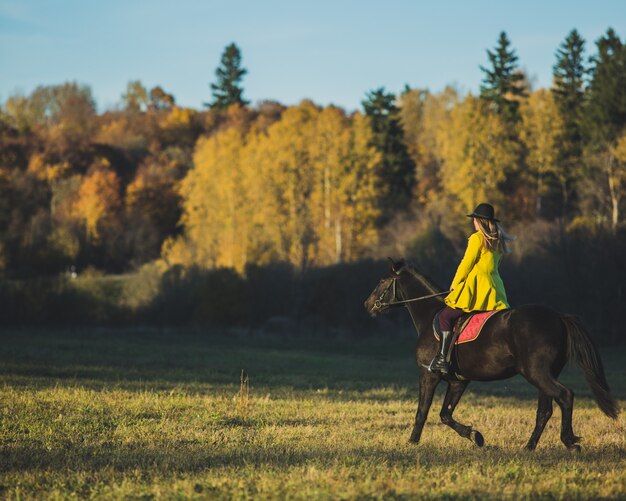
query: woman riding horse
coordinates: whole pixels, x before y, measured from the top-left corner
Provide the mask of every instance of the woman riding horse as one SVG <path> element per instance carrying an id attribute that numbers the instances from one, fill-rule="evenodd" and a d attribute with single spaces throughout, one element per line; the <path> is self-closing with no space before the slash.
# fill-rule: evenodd
<path id="1" fill-rule="evenodd" d="M 428 369 L 428 364 L 437 353 L 439 344 L 432 332 L 434 318 L 446 306 L 441 296 L 447 294 L 414 267 L 401 260 L 397 262 L 391 260 L 390 274 L 382 278 L 366 300 L 364 306 L 371 315 L 375 316 L 397 306 L 406 307 L 417 333 L 416 358 L 419 374 L 419 394 L 418 405 L 410 441 L 415 443 L 419 442 L 433 399 L 435 390 L 441 381 L 446 381 L 448 386 L 440 412 L 441 421 L 480 447 L 485 443 L 481 432 L 454 420 L 453 413 L 470 381 L 492 381 L 506 379 L 519 374 L 539 390 L 535 427 L 525 448 L 534 450 L 553 411 L 553 401 L 561 408 L 561 440 L 569 450 L 580 450 L 579 440 L 572 430 L 573 392 L 557 380 L 567 361 L 576 361 L 582 370 L 600 409 L 610 418 L 617 419 L 620 410 L 610 392 L 599 353 L 580 319 L 571 315 L 560 313 L 544 305 L 528 304 L 499 311 L 491 316 L 483 325 L 480 336 L 470 343 L 463 343 L 457 347 L 454 374 L 443 376 Z M 474 298 L 481 298 L 475 292 L 481 279 L 478 273 L 484 273 L 483 266 L 486 252 L 480 247 L 470 270 L 451 296 L 460 301 L 466 294 Z M 491 273 L 487 278 L 494 282 L 493 292 L 482 297 L 485 304 L 473 301 L 477 308 L 495 307 L 499 301 L 506 305 L 506 295 L 498 296 L 496 282 Z M 497 222 L 488 208 L 479 209 L 470 216 Z M 493 250 L 490 255 L 496 271 L 499 258 Z"/>
<path id="2" fill-rule="evenodd" d="M 505 233 L 494 216 L 494 209 L 492 205 L 481 202 L 468 217 L 472 217 L 476 232 L 469 237 L 467 249 L 453 279 L 450 293 L 444 300 L 446 306 L 438 317 L 441 331 L 439 352 L 428 367 L 430 371 L 443 376 L 448 375 L 452 341 L 452 328 L 454 321 L 466 312 L 508 309 L 509 307 L 503 283 L 498 270 L 502 254 L 509 253 L 507 241 L 514 239 Z"/>

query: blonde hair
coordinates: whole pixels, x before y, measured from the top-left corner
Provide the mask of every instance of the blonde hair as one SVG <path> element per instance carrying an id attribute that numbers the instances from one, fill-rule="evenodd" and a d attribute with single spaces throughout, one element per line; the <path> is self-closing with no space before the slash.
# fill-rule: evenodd
<path id="1" fill-rule="evenodd" d="M 483 237 L 483 247 L 489 251 L 499 251 L 504 254 L 508 254 L 512 252 L 507 242 L 514 241 L 516 237 L 509 234 L 504 230 L 498 222 L 492 220 L 476 217 L 479 231 Z"/>

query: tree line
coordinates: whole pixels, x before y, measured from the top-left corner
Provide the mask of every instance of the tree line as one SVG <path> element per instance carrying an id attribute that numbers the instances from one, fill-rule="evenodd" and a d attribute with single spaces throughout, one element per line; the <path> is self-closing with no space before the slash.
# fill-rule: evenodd
<path id="1" fill-rule="evenodd" d="M 233 43 L 226 47 L 211 86 L 212 98 L 201 111 L 178 106 L 174 96 L 158 86 L 148 90 L 138 81 L 130 81 L 118 107 L 98 114 L 90 87 L 75 82 L 39 87 L 29 95 L 12 95 L 0 107 L 0 273 L 7 279 L 58 275 L 72 266 L 108 274 L 130 272 L 155 264 L 163 272 L 177 266 L 205 269 L 231 268 L 244 275 L 247 267 L 287 263 L 299 271 L 393 254 L 416 254 L 444 276 L 440 266 L 452 267 L 468 231 L 464 215 L 480 202 L 490 200 L 504 220 L 519 232 L 518 259 L 572 236 L 613 245 L 624 230 L 624 185 L 626 181 L 626 46 L 615 31 L 609 28 L 590 49 L 577 30 L 572 30 L 555 51 L 552 87 L 534 90 L 506 33 L 502 32 L 481 66 L 483 77 L 478 95 L 462 94 L 451 86 L 439 92 L 407 87 L 396 95 L 382 87 L 366 92 L 361 110 L 349 113 L 337 106 L 320 106 L 308 100 L 292 106 L 266 100 L 252 105 L 244 98 L 243 79 L 246 73 L 240 49 Z M 536 236 L 549 226 L 547 241 Z"/>

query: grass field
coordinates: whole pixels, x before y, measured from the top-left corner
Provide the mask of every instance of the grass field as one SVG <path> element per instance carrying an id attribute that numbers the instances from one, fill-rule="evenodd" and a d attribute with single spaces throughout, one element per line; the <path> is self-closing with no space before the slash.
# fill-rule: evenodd
<path id="1" fill-rule="evenodd" d="M 414 341 L 411 335 L 363 341 L 260 338 L 244 334 L 211 337 L 201 332 L 182 331 L 85 329 L 60 331 L 6 330 L 0 333 L 0 497 L 10 499 L 40 498 L 225 499 L 364 499 L 465 498 L 626 499 L 626 429 L 623 415 L 617 423 L 600 414 L 578 369 L 568 369 L 560 379 L 575 390 L 574 433 L 584 436 L 580 454 L 568 452 L 559 440 L 560 412 L 556 409 L 535 453 L 522 450 L 535 424 L 536 391 L 521 378 L 487 384 L 473 383 L 457 408 L 455 418 L 482 431 L 487 444 L 481 450 L 438 422 L 443 391 L 438 392 L 419 446 L 407 443 L 416 408 L 417 374 L 412 353 Z M 601 351 L 613 392 L 624 408 L 626 396 L 625 348 Z M 241 390 L 240 377 L 242 368 L 249 374 L 248 393 Z"/>

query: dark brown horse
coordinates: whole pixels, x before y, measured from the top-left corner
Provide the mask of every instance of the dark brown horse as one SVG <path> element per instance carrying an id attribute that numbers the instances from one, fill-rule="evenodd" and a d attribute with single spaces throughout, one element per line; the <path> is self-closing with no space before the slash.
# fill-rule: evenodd
<path id="1" fill-rule="evenodd" d="M 583 325 L 575 316 L 561 314 L 542 305 L 524 305 L 499 312 L 488 319 L 477 340 L 454 347 L 453 368 L 457 376 L 446 377 L 448 386 L 440 414 L 441 421 L 480 447 L 485 443 L 481 433 L 454 420 L 452 416 L 455 408 L 470 381 L 490 381 L 504 379 L 520 374 L 539 390 L 539 397 L 535 428 L 526 446 L 530 450 L 534 450 L 553 411 L 553 399 L 559 406 L 562 414 L 561 440 L 569 450 L 578 450 L 580 438 L 574 435 L 572 428 L 573 392 L 556 379 L 569 359 L 575 360 L 582 370 L 599 407 L 607 416 L 616 419 L 620 410 L 611 396 L 599 355 Z M 410 442 L 419 442 L 436 387 L 441 382 L 441 377 L 428 371 L 427 367 L 437 352 L 438 343 L 432 333 L 434 316 L 444 305 L 440 294 L 442 290 L 404 261 L 395 262 L 391 261 L 390 275 L 382 279 L 365 302 L 366 308 L 371 315 L 376 315 L 403 300 L 431 296 L 419 301 L 400 303 L 408 309 L 418 335 L 416 354 L 419 371 L 419 402 Z"/>

